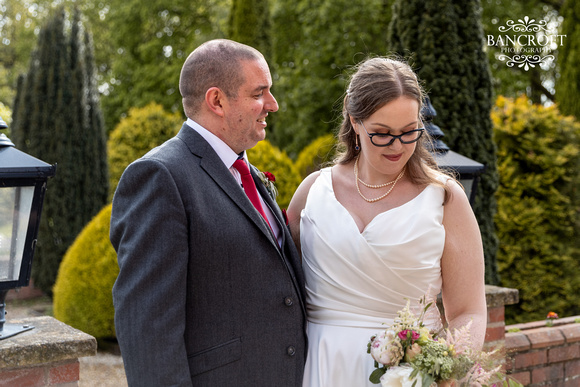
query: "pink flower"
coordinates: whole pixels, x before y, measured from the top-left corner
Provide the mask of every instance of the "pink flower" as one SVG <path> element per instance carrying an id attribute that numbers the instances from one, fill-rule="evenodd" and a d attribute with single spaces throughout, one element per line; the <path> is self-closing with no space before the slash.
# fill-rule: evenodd
<path id="1" fill-rule="evenodd" d="M 403 330 L 399 332 L 398 335 L 401 340 L 406 340 L 409 338 L 411 338 L 412 341 L 419 339 L 420 335 L 418 332 L 411 330 Z M 409 333 L 411 333 L 411 336 L 409 337 Z"/>

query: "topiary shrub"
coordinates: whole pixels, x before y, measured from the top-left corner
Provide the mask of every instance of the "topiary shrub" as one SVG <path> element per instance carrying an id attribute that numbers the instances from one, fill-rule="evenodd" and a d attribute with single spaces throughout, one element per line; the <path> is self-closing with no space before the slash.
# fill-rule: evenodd
<path id="1" fill-rule="evenodd" d="M 562 116 L 555 106 L 547 107 L 532 104 L 523 96 L 515 100 L 499 97 L 492 113 L 494 134 L 498 149 L 498 168 L 500 176 L 500 184 L 497 194 L 498 211 L 495 219 L 500 245 L 498 253 L 498 265 L 502 286 L 519 289 L 520 303 L 506 308 L 506 322 L 511 323 L 544 319 L 548 311 L 556 311 L 561 317 L 580 314 L 578 299 L 580 292 L 580 253 L 578 219 L 580 211 L 578 200 L 580 145 L 580 124 L 569 117 Z"/>
<path id="2" fill-rule="evenodd" d="M 185 120 L 179 113 L 167 113 L 160 104 L 151 103 L 143 108 L 134 108 L 130 109 L 128 116 L 121 121 L 110 134 L 107 144 L 110 170 L 110 190 L 109 199 L 111 199 L 123 172 L 130 163 L 142 156 L 150 150 L 176 135 Z"/>
<path id="3" fill-rule="evenodd" d="M 260 170 L 270 172 L 277 178 L 275 183 L 278 193 L 277 202 L 282 209 L 287 207 L 294 193 L 301 181 L 300 175 L 293 162 L 285 152 L 281 151 L 276 147 L 272 145 L 266 140 L 259 142 L 255 147 L 247 151 L 250 162 Z"/>
<path id="4" fill-rule="evenodd" d="M 119 272 L 116 253 L 109 240 L 110 219 L 112 205 L 108 204 L 87 225 L 78 236 L 65 255 L 60 266 L 54 289 L 54 317 L 71 326 L 87 333 L 99 339 L 115 337 L 114 318 L 114 311 L 112 299 L 112 288 Z"/>
<path id="5" fill-rule="evenodd" d="M 296 161 L 296 166 L 302 178 L 304 178 L 313 172 L 318 170 L 332 162 L 336 155 L 337 140 L 333 134 L 326 134 L 316 139 L 302 150 L 299 154 Z"/>

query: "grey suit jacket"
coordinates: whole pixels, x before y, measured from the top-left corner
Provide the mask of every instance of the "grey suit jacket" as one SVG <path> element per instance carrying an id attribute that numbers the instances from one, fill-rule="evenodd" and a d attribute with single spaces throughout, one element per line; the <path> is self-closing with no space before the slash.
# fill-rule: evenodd
<path id="1" fill-rule="evenodd" d="M 120 272 L 113 289 L 116 333 L 130 386 L 301 386 L 306 351 L 304 281 L 299 258 L 279 208 L 253 173 L 258 189 L 275 216 L 283 233 L 283 245 L 279 248 L 267 224 L 255 209 L 230 172 L 205 140 L 185 124 L 178 135 L 130 165 L 123 174 L 113 200 L 110 237 L 117 252 Z"/>

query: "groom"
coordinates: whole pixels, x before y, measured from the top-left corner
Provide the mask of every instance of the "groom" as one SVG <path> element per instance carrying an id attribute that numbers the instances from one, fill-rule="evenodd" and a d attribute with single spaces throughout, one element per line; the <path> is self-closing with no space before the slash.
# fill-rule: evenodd
<path id="1" fill-rule="evenodd" d="M 265 138 L 266 116 L 279 108 L 270 90 L 272 81 L 267 62 L 258 51 L 248 46 L 228 40 L 214 40 L 205 43 L 192 52 L 183 65 L 179 86 L 187 119 L 178 135 L 130 165 L 124 173 L 114 196 L 110 238 L 117 252 L 120 272 L 113 289 L 116 331 L 129 386 L 301 386 L 306 348 L 305 328 L 304 282 L 299 259 L 280 210 L 250 165 L 252 173 L 248 176 L 246 151 Z"/>

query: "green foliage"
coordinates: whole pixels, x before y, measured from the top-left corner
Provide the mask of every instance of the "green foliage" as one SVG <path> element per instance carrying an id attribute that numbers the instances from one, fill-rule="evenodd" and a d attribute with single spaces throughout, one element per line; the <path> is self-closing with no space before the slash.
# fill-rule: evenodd
<path id="1" fill-rule="evenodd" d="M 486 268 L 485 272 L 486 283 L 494 284 L 498 283 L 496 259 L 498 242 L 495 232 L 493 219 L 496 211 L 495 193 L 498 185 L 498 177 L 496 163 L 496 150 L 492 138 L 492 124 L 489 116 L 492 105 L 491 79 L 488 61 L 481 44 L 484 40 L 479 11 L 479 1 L 447 0 L 417 0 L 409 1 L 397 0 L 393 7 L 393 14 L 389 28 L 389 40 L 390 48 L 401 55 L 412 53 L 412 62 L 425 86 L 438 115 L 434 122 L 445 132 L 444 142 L 454 151 L 485 165 L 486 169 L 482 175 L 474 207 L 483 239 Z"/>
<path id="2" fill-rule="evenodd" d="M 219 25 L 212 17 L 226 5 L 221 0 L 175 0 L 169 1 L 157 0 L 144 3 L 139 0 L 109 0 L 110 8 L 106 17 L 109 29 L 114 32 L 110 37 L 110 43 L 116 50 L 110 61 L 110 75 L 107 75 L 103 107 L 108 128 L 112 129 L 121 118 L 126 115 L 131 107 L 142 107 L 152 101 L 159 103 L 166 109 L 173 112 L 181 110 L 181 97 L 178 87 L 179 77 L 182 65 L 191 51 L 204 41 L 214 37 L 223 37 L 223 33 L 218 29 Z"/>
<path id="3" fill-rule="evenodd" d="M 152 101 L 162 104 L 166 110 L 177 111 L 181 106 L 176 83 L 180 67 L 188 53 L 200 43 L 212 38 L 228 36 L 233 15 L 233 0 L 153 0 L 146 2 L 138 0 L 0 0 L 0 38 L 2 42 L 0 53 L 0 101 L 11 106 L 18 75 L 25 71 L 39 28 L 55 5 L 64 5 L 68 11 L 74 7 L 81 9 L 95 37 L 95 59 L 98 70 L 99 86 L 103 93 L 103 108 L 107 130 L 111 131 L 132 106 L 141 107 Z M 341 97 L 343 88 L 327 91 L 327 87 L 340 77 L 345 68 L 357 62 L 369 53 L 381 55 L 386 53 L 386 27 L 391 17 L 391 6 L 394 0 L 321 0 L 314 2 L 304 1 L 270 0 L 270 18 L 266 8 L 258 23 L 271 22 L 276 26 L 266 35 L 261 27 L 254 30 L 261 33 L 257 45 L 265 54 L 273 70 L 275 95 L 283 106 L 279 115 L 284 124 L 280 126 L 280 135 L 270 137 L 274 144 L 287 150 L 294 158 L 301 148 L 333 126 L 333 106 Z M 516 20 L 526 15 L 537 20 L 545 19 L 558 24 L 558 11 L 563 1 L 537 0 L 481 0 L 485 33 L 498 34 L 497 27 L 509 19 Z M 530 97 L 545 84 L 542 93 L 554 78 L 554 68 L 547 71 L 537 68 L 525 72 L 520 69 L 510 68 L 494 57 L 498 50 L 491 48 L 488 53 L 493 72 L 496 94 L 515 96 L 528 90 Z M 312 120 L 308 127 L 298 124 L 290 128 L 286 125 L 311 102 L 324 107 L 314 118 L 308 111 L 300 120 L 307 123 Z M 300 102 L 302 89 L 321 87 L 311 93 L 308 101 Z M 323 72 L 306 77 L 319 61 Z M 264 4 L 266 0 L 244 0 L 255 5 L 254 11 Z M 269 56 L 268 49 L 260 46 L 269 42 L 275 48 Z M 294 133 L 300 133 L 299 145 L 292 145 Z M 244 26 L 250 34 L 254 24 L 250 23 Z M 324 59 L 334 52 L 335 61 Z M 572 39 L 568 37 L 565 46 L 572 45 Z M 315 83 L 308 82 L 312 78 L 321 80 Z M 316 128 L 317 132 L 310 135 L 311 128 Z M 293 73 L 301 68 L 299 76 Z"/>
<path id="4" fill-rule="evenodd" d="M 109 240 L 109 232 L 111 211 L 112 205 L 107 205 L 98 214 L 83 230 L 67 252 L 62 262 L 54 289 L 54 316 L 59 320 L 73 327 L 83 331 L 99 339 L 115 337 L 114 318 L 114 311 L 112 299 L 112 288 L 118 274 L 117 256 Z"/>
<path id="5" fill-rule="evenodd" d="M 281 208 L 287 208 L 291 198 L 301 181 L 300 175 L 294 164 L 284 151 L 281 151 L 276 147 L 272 145 L 266 140 L 259 142 L 255 147 L 247 150 L 249 161 L 262 172 L 271 172 L 276 178 L 275 186 L 278 192 L 276 200 L 278 204 Z"/>
<path id="6" fill-rule="evenodd" d="M 45 6 L 50 0 L 2 0 L 0 4 L 0 39 L 2 43 L 0 54 L 0 102 L 8 105 L 12 105 L 15 95 L 15 87 L 18 76 L 26 70 L 30 55 L 34 48 L 37 37 L 34 30 L 41 27 L 50 10 Z"/>
<path id="7" fill-rule="evenodd" d="M 567 36 L 565 44 L 562 46 L 558 56 L 558 61 L 560 68 L 560 74 L 556 85 L 558 106 L 563 114 L 570 115 L 580 118 L 580 69 L 578 65 L 580 58 L 580 3 L 576 1 L 566 0 L 562 8 L 562 16 L 565 18 L 561 28 L 561 34 Z"/>
<path id="8" fill-rule="evenodd" d="M 335 135 L 331 134 L 327 134 L 320 137 L 315 140 L 301 151 L 298 156 L 295 164 L 302 178 L 304 178 L 313 172 L 320 169 L 333 161 L 336 155 L 337 140 Z"/>
<path id="9" fill-rule="evenodd" d="M 69 21 L 62 6 L 40 31 L 37 49 L 33 55 L 27 75 L 19 78 L 18 89 L 13 112 L 12 139 L 18 149 L 51 164 L 58 163 L 57 176 L 48 183 L 48 191 L 45 198 L 32 272 L 35 284 L 45 292 L 51 294 L 58 268 L 64 254 L 79 232 L 107 201 L 108 187 L 108 174 L 105 133 L 99 105 L 98 94 L 94 80 L 93 50 L 89 33 L 83 29 L 80 12 L 75 12 Z"/>
<path id="10" fill-rule="evenodd" d="M 562 116 L 555 106 L 546 108 L 538 105 L 533 105 L 523 96 L 516 100 L 499 97 L 492 114 L 495 138 L 498 146 L 498 167 L 501 177 L 498 192 L 497 232 L 501 242 L 498 254 L 498 264 L 503 286 L 519 289 L 520 304 L 506 308 L 506 319 L 511 322 L 520 322 L 544 319 L 548 311 L 555 311 L 560 315 L 579 315 L 578 295 L 580 291 L 580 228 L 578 222 L 580 207 L 578 188 L 580 184 L 580 124 L 569 117 Z"/>
<path id="11" fill-rule="evenodd" d="M 495 94 L 514 98 L 524 93 L 535 103 L 540 103 L 547 100 L 553 100 L 552 87 L 556 76 L 555 71 L 556 66 L 552 63 L 549 67 L 531 67 L 527 70 L 518 66 L 507 67 L 506 61 L 498 58 L 502 53 L 501 47 L 486 44 L 486 49 L 488 58 L 493 76 L 493 85 Z M 550 25 L 558 24 L 558 11 L 561 1 L 537 0 L 482 0 L 482 19 L 485 37 L 492 35 L 496 37 L 503 34 L 498 28 L 505 25 L 510 20 L 516 21 L 527 16 L 532 20 L 539 21 L 545 21 Z M 543 52 L 543 56 L 549 52 Z M 514 57 L 508 53 L 507 55 Z"/>
<path id="12" fill-rule="evenodd" d="M 107 144 L 110 169 L 110 186 L 109 199 L 112 197 L 123 172 L 130 163 L 141 157 L 150 150 L 176 135 L 183 123 L 184 119 L 179 113 L 167 113 L 160 104 L 151 103 L 143 108 L 134 108 L 130 109 L 128 117 L 124 118 L 110 134 Z"/>
<path id="13" fill-rule="evenodd" d="M 257 49 L 269 60 L 270 56 L 270 20 L 268 0 L 233 0 L 229 20 L 229 39 L 249 45 Z"/>
<path id="14" fill-rule="evenodd" d="M 272 12 L 272 30 L 274 35 L 272 45 L 274 95 L 278 99 L 280 110 L 273 115 L 271 143 L 285 149 L 294 159 L 299 151 L 319 136 L 331 132 L 337 126 L 335 118 L 340 117 L 340 108 L 345 89 L 344 71 L 371 54 L 377 55 L 385 53 L 385 38 L 389 12 L 390 1 L 378 0 L 322 0 L 315 2 L 307 0 L 292 1 L 277 1 Z"/>

